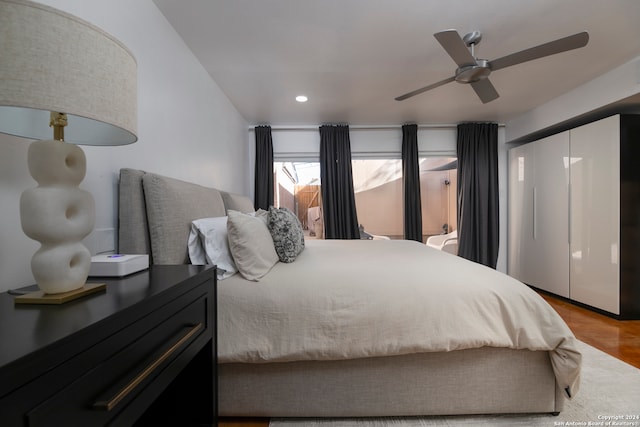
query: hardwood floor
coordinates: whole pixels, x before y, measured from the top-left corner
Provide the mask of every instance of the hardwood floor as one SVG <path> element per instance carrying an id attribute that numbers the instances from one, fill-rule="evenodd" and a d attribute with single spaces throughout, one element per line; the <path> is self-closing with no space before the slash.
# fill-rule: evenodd
<path id="1" fill-rule="evenodd" d="M 578 306 L 566 301 L 541 292 L 542 297 L 554 308 L 565 321 L 578 339 L 640 369 L 640 320 L 628 321 L 620 321 Z M 231 419 L 227 418 L 220 420 L 218 427 L 268 427 L 269 419 Z"/>
<path id="2" fill-rule="evenodd" d="M 542 293 L 542 297 L 556 310 L 565 321 L 578 339 L 600 350 L 640 369 L 640 320 L 629 320 L 621 321 L 572 304 L 564 300 Z"/>

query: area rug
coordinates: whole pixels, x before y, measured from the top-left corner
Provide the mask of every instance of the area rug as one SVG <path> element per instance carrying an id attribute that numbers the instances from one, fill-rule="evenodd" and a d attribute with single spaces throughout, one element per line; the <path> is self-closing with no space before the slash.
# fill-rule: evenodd
<path id="1" fill-rule="evenodd" d="M 580 341 L 579 345 L 583 356 L 583 365 L 580 391 L 574 399 L 566 402 L 563 412 L 558 416 L 544 414 L 522 415 L 462 416 L 396 417 L 382 418 L 312 419 L 273 419 L 270 423 L 270 427 L 406 427 L 459 426 L 554 426 L 633 426 L 640 427 L 640 370 Z"/>

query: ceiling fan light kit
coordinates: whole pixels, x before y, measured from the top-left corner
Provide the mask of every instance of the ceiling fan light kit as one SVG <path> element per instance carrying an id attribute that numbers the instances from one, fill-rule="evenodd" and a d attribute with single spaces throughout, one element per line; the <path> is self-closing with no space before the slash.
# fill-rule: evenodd
<path id="1" fill-rule="evenodd" d="M 449 78 L 402 95 L 394 99 L 401 101 L 453 81 L 465 84 L 470 84 L 482 102 L 487 103 L 498 98 L 498 93 L 488 78 L 492 71 L 494 71 L 544 57 L 583 47 L 588 43 L 589 37 L 587 32 L 582 32 L 514 53 L 491 61 L 484 59 L 480 59 L 475 56 L 475 48 L 481 41 L 483 34 L 479 31 L 473 31 L 461 37 L 455 29 L 449 29 L 434 34 L 434 36 L 458 66 L 453 76 Z"/>
<path id="2" fill-rule="evenodd" d="M 455 77 L 455 81 L 462 83 L 471 83 L 476 82 L 479 80 L 488 78 L 489 74 L 491 73 L 491 69 L 489 67 L 489 63 L 487 60 L 479 59 L 476 60 L 476 64 L 460 67 L 456 70 Z"/>

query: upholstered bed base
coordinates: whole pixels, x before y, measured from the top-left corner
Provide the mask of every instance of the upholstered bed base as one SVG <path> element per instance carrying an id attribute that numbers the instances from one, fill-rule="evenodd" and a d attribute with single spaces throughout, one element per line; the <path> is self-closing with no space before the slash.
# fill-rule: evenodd
<path id="1" fill-rule="evenodd" d="M 564 399 L 557 386 L 547 352 L 490 348 L 483 348 L 443 353 L 428 353 L 389 357 L 323 362 L 318 361 L 262 364 L 219 364 L 219 412 L 221 416 L 277 417 L 347 417 L 482 414 L 509 413 L 553 413 L 562 411 Z"/>

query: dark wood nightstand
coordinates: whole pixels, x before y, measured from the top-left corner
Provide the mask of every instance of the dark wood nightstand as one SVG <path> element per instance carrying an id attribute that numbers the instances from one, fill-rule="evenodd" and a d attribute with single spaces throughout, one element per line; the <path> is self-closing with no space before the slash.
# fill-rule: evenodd
<path id="1" fill-rule="evenodd" d="M 216 317 L 216 281 L 215 268 L 189 265 L 169 266 L 155 265 L 148 270 L 120 279 L 99 280 L 107 283 L 106 291 L 62 305 L 14 305 L 13 296 L 6 293 L 0 294 L 0 421 L 3 426 L 95 426 L 168 425 L 177 426 L 198 425 L 215 426 L 217 422 Z"/>

